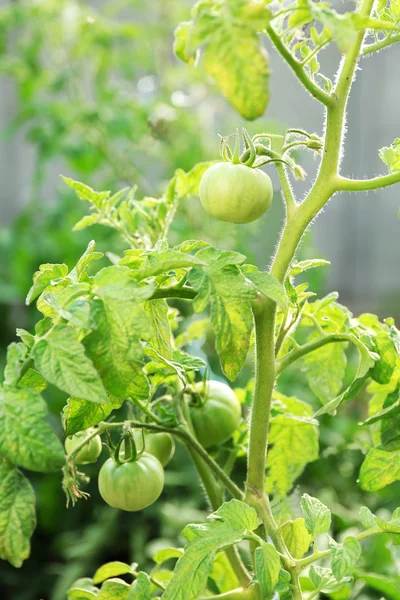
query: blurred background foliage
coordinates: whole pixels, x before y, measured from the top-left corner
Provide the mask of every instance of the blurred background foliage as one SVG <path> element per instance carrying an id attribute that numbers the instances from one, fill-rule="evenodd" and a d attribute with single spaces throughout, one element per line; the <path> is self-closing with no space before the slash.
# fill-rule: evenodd
<path id="1" fill-rule="evenodd" d="M 196 162 L 218 158 L 218 140 L 215 133 L 228 134 L 245 123 L 227 106 L 201 68 L 193 71 L 178 62 L 171 51 L 175 24 L 187 18 L 190 2 L 179 0 L 153 0 L 150 5 L 140 0 L 107 0 L 91 4 L 69 0 L 32 0 L 6 3 L 0 10 L 0 74 L 12 83 L 17 99 L 14 116 L 3 136 L 22 135 L 35 155 L 29 188 L 29 201 L 10 224 L 0 229 L 0 303 L 3 321 L 0 336 L 0 363 L 4 360 L 6 346 L 15 339 L 15 326 L 31 329 L 39 314 L 34 307 L 25 307 L 24 300 L 34 271 L 44 262 L 64 262 L 72 267 L 92 237 L 102 251 L 122 252 L 124 243 L 112 232 L 99 226 L 73 234 L 72 227 L 84 215 L 84 208 L 56 177 L 59 172 L 95 187 L 115 191 L 127 185 L 138 187 L 138 194 L 158 197 L 176 168 L 190 169 Z M 17 600 L 64 600 L 66 587 L 79 576 L 91 574 L 101 564 L 109 560 L 137 561 L 144 568 L 156 550 L 183 542 L 179 535 L 186 523 L 204 520 L 206 503 L 192 466 L 181 447 L 166 473 L 166 488 L 161 500 L 140 515 L 118 512 L 104 505 L 99 496 L 96 484 L 97 464 L 89 467 L 91 499 L 67 511 L 58 474 L 38 475 L 33 479 L 38 505 L 38 528 L 34 536 L 31 557 L 19 571 L 0 562 L 1 597 Z M 394 510 L 393 498 L 400 495 L 400 487 L 390 487 L 378 494 L 365 496 L 355 483 L 362 458 L 363 434 L 357 424 L 366 414 L 362 396 L 334 419 L 326 417 L 321 424 L 321 460 L 309 465 L 288 503 L 294 506 L 300 489 L 319 496 L 336 514 L 334 526 L 339 533 L 353 526 L 360 504 Z M 245 253 L 250 261 L 262 268 L 272 252 L 283 213 L 278 197 L 267 216 L 246 228 L 217 222 L 206 216 L 195 197 L 181 206 L 170 235 L 172 243 L 195 237 Z M 384 574 L 393 573 L 392 558 L 379 540 L 371 539 L 361 568 Z M 289 370 L 279 382 L 280 391 L 317 403 L 299 372 Z M 46 390 L 52 423 L 62 436 L 60 413 L 66 398 L 54 388 Z M 221 376 L 212 341 L 207 338 L 191 350 L 207 357 L 214 376 Z M 284 124 L 264 120 L 246 126 L 251 133 L 268 130 L 283 132 Z M 311 271 L 311 289 L 321 295 L 325 291 L 324 272 Z M 320 256 L 309 233 L 301 250 L 302 258 Z M 253 373 L 250 358 L 236 385 L 244 386 Z M 188 305 L 178 305 L 183 314 L 182 329 L 191 319 Z M 381 597 L 370 587 L 365 587 L 357 598 Z M 50 186 L 53 196 L 50 201 L 44 190 Z M 245 464 L 242 458 L 238 469 L 244 473 Z"/>

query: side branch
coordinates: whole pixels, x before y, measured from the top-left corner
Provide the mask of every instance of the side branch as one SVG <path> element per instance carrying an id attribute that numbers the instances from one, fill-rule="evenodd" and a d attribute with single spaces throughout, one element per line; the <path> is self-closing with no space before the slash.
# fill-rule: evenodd
<path id="1" fill-rule="evenodd" d="M 164 288 L 160 288 L 156 289 L 150 299 L 170 298 L 174 298 L 190 300 L 195 298 L 197 294 L 196 291 L 188 287 L 180 287 L 176 287 Z"/>
<path id="2" fill-rule="evenodd" d="M 339 176 L 336 181 L 338 191 L 348 191 L 359 192 L 384 188 L 395 184 L 400 183 L 400 172 L 390 174 L 376 177 L 371 179 L 361 180 L 347 178 Z"/>
<path id="3" fill-rule="evenodd" d="M 276 163 L 276 169 L 281 183 L 282 193 L 286 206 L 287 214 L 290 215 L 297 209 L 297 205 L 290 183 L 288 176 L 282 163 Z"/>
<path id="4" fill-rule="evenodd" d="M 343 341 L 351 342 L 355 340 L 349 334 L 328 334 L 304 345 L 297 349 L 293 350 L 283 357 L 277 364 L 277 376 L 289 366 L 302 357 L 328 344 L 338 342 L 345 342 Z"/>
<path id="5" fill-rule="evenodd" d="M 268 25 L 266 30 L 274 46 L 296 75 L 299 80 L 311 95 L 320 102 L 326 106 L 331 106 L 335 104 L 335 99 L 324 91 L 309 78 L 303 67 L 302 63 L 297 60 L 288 49 L 277 34 L 271 25 Z"/>
<path id="6" fill-rule="evenodd" d="M 373 53 L 377 52 L 394 44 L 400 42 L 400 34 L 391 36 L 389 35 L 382 40 L 365 46 L 361 54 L 362 57 L 367 56 Z"/>

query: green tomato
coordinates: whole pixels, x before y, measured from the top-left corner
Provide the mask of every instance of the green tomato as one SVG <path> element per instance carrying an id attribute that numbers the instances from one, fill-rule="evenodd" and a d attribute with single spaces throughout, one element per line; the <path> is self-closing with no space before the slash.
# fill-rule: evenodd
<path id="1" fill-rule="evenodd" d="M 127 511 L 138 511 L 143 509 L 154 503 L 158 499 L 162 492 L 164 485 L 164 472 L 161 464 L 155 456 L 144 452 L 136 461 L 117 463 L 114 458 L 110 458 L 104 463 L 99 472 L 98 485 L 100 494 L 105 502 L 114 508 L 121 509 Z"/>
<path id="2" fill-rule="evenodd" d="M 102 444 L 100 436 L 96 436 L 89 441 L 77 454 L 75 458 L 75 464 L 87 464 L 96 462 L 102 451 Z M 68 455 L 74 450 L 95 431 L 91 428 L 73 435 L 65 440 L 65 448 Z"/>
<path id="3" fill-rule="evenodd" d="M 270 177 L 261 170 L 240 164 L 234 164 L 226 162 L 216 164 L 207 169 L 200 182 L 200 199 L 203 207 L 207 213 L 223 221 L 240 224 L 250 223 L 262 216 L 271 205 L 273 196 L 273 187 Z"/>
<path id="4" fill-rule="evenodd" d="M 158 459 L 164 468 L 169 463 L 173 456 L 175 451 L 175 443 L 171 435 L 165 432 L 156 433 L 150 432 L 146 432 L 145 437 L 145 451 L 154 456 Z M 134 439 L 138 453 L 143 450 L 143 438 L 141 430 L 137 430 L 134 434 Z"/>
<path id="5" fill-rule="evenodd" d="M 201 444 L 206 448 L 223 443 L 229 439 L 237 428 L 241 418 L 241 405 L 236 395 L 230 387 L 222 382 L 214 381 L 210 381 L 206 384 L 205 391 L 206 399 L 202 405 L 191 404 L 190 409 L 190 414 L 193 426 L 196 436 Z M 203 382 L 195 385 L 198 394 L 203 394 L 204 390 Z"/>

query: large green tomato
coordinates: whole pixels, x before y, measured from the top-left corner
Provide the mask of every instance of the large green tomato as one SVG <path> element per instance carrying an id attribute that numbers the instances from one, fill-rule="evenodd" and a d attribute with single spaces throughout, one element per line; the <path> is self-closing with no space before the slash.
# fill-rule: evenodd
<path id="1" fill-rule="evenodd" d="M 76 464 L 87 464 L 96 462 L 102 451 L 102 444 L 100 436 L 96 436 L 89 441 L 77 454 L 75 458 Z M 65 442 L 65 448 L 68 455 L 74 450 L 88 437 L 93 433 L 93 429 L 90 428 L 67 438 Z"/>
<path id="2" fill-rule="evenodd" d="M 145 452 L 146 452 L 156 457 L 164 468 L 169 463 L 173 456 L 175 451 L 175 443 L 171 435 L 165 432 L 156 433 L 150 432 L 146 432 L 145 437 Z M 138 453 L 143 450 L 143 438 L 141 430 L 134 431 L 134 439 Z"/>
<path id="3" fill-rule="evenodd" d="M 108 459 L 101 468 L 99 473 L 98 484 L 100 494 L 105 502 L 113 507 L 127 511 L 138 511 L 143 509 L 154 503 L 158 499 L 162 492 L 164 485 L 164 472 L 161 464 L 155 456 L 144 452 L 136 461 L 117 463 L 114 458 Z"/>
<path id="4" fill-rule="evenodd" d="M 190 414 L 193 426 L 196 436 L 201 444 L 206 448 L 223 443 L 229 439 L 237 428 L 241 418 L 241 407 L 240 403 L 232 389 L 227 385 L 221 382 L 215 381 L 209 381 L 205 387 L 205 402 L 199 405 L 193 404 L 190 407 Z M 196 390 L 201 396 L 204 391 L 203 382 L 196 384 Z"/>
<path id="5" fill-rule="evenodd" d="M 273 195 L 273 187 L 270 177 L 261 170 L 240 164 L 234 164 L 226 162 L 216 164 L 207 169 L 200 182 L 200 200 L 206 212 L 220 220 L 233 223 L 244 224 L 257 220 L 271 206 Z"/>

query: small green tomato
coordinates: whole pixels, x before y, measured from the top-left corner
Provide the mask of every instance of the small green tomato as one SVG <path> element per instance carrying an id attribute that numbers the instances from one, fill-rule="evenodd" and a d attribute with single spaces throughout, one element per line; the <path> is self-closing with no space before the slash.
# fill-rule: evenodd
<path id="1" fill-rule="evenodd" d="M 234 164 L 227 162 L 220 162 L 207 169 L 200 182 L 200 199 L 203 207 L 207 213 L 222 221 L 240 224 L 250 223 L 261 217 L 271 205 L 273 196 L 273 187 L 270 177 L 261 170 L 240 164 Z"/>
<path id="2" fill-rule="evenodd" d="M 96 462 L 102 451 L 102 443 L 99 435 L 92 438 L 77 454 L 75 458 L 76 464 L 87 464 Z M 65 441 L 65 448 L 68 455 L 74 450 L 86 439 L 93 434 L 94 428 L 90 428 L 68 437 Z"/>

